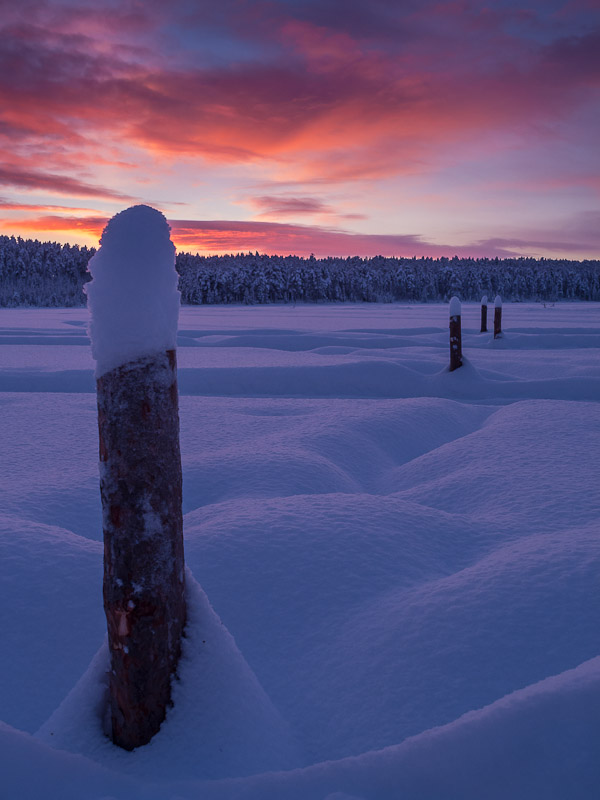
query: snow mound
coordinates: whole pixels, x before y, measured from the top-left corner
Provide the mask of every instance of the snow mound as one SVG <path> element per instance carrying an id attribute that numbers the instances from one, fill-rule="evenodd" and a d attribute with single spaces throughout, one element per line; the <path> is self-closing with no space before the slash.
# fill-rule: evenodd
<path id="1" fill-rule="evenodd" d="M 165 218 L 159 211 L 144 205 L 138 205 L 120 212 L 109 221 L 102 235 L 99 249 L 87 266 L 94 279 L 85 288 L 91 313 L 90 334 L 93 355 L 97 362 L 96 377 L 127 362 L 175 348 L 180 300 L 178 288 L 178 275 L 175 269 L 175 248 L 170 239 L 170 228 Z"/>
<path id="2" fill-rule="evenodd" d="M 321 682 L 306 689 L 308 712 L 303 723 L 314 732 L 314 747 L 333 758 L 395 743 L 428 727 L 446 723 L 470 709 L 481 707 L 516 689 L 596 655 L 598 646 L 587 633 L 594 626 L 595 613 L 589 601 L 600 575 L 600 549 L 594 525 L 557 534 L 526 537 L 514 544 L 501 546 L 464 569 L 450 575 L 382 593 L 347 618 L 314 658 L 321 666 Z M 337 732 L 343 724 L 345 741 L 336 743 Z"/>
<path id="3" fill-rule="evenodd" d="M 22 731 L 0 722 L 0 751 L 2 755 L 2 790 L 7 791 L 6 798 L 24 800 L 155 800 L 150 787 L 140 787 L 139 782 L 115 773 L 79 755 L 57 750 Z"/>
<path id="4" fill-rule="evenodd" d="M 185 397 L 181 401 L 182 429 L 182 452 L 184 460 L 184 511 L 240 497 L 258 497 L 369 491 L 379 491 L 382 480 L 389 470 L 476 428 L 491 414 L 494 408 L 467 405 L 440 399 L 380 400 L 376 408 L 366 400 L 341 399 L 304 401 L 301 411 L 293 400 L 258 401 L 253 399 L 242 401 L 206 398 L 201 405 Z M 225 408 L 229 412 L 227 429 L 220 424 Z"/>
<path id="5" fill-rule="evenodd" d="M 2 617 L 2 654 L 0 658 L 0 684 L 3 688 L 0 716 L 7 723 L 32 732 L 43 722 L 72 687 L 98 646 L 105 623 L 102 607 L 102 546 L 58 527 L 40 524 L 3 514 L 0 518 L 0 608 L 11 610 Z"/>
<path id="6" fill-rule="evenodd" d="M 469 713 L 442 727 L 428 730 L 395 746 L 336 761 L 326 762 L 301 770 L 260 774 L 247 778 L 216 781 L 190 781 L 173 779 L 167 783 L 150 782 L 151 778 L 134 779 L 101 766 L 84 757 L 51 748 L 28 735 L 0 723 L 0 746 L 4 757 L 3 784 L 22 800 L 38 800 L 42 797 L 73 800 L 163 800 L 167 797 L 179 800 L 291 800 L 394 800 L 401 798 L 424 800 L 508 800 L 531 800 L 538 797 L 547 800 L 591 800 L 596 796 L 600 773 L 596 744 L 600 739 L 600 722 L 596 710 L 600 701 L 600 656 L 508 695 L 490 705 Z"/>
<path id="7" fill-rule="evenodd" d="M 108 656 L 106 642 L 96 655 L 87 671 L 56 711 L 37 733 L 39 739 L 56 748 L 84 755 L 116 771 L 134 774 L 143 779 L 162 780 L 166 775 L 182 778 L 209 779 L 240 776 L 271 770 L 291 768 L 301 762 L 289 727 L 272 704 L 237 648 L 233 639 L 212 609 L 204 593 L 188 570 L 186 581 L 187 589 L 188 623 L 177 676 L 173 684 L 173 704 L 159 732 L 148 745 L 128 753 L 113 745 L 103 733 L 103 718 L 106 707 Z"/>
<path id="8" fill-rule="evenodd" d="M 445 726 L 429 730 L 398 745 L 352 758 L 320 764 L 293 773 L 258 776 L 243 782 L 225 781 L 216 786 L 202 786 L 203 800 L 319 800 L 337 792 L 364 800 L 395 800 L 400 797 L 415 800 L 531 800 L 539 798 L 546 800 L 591 800 L 596 797 L 600 774 L 597 746 L 600 736 L 600 721 L 596 710 L 600 701 L 600 658 L 596 657 L 576 667 L 505 696 L 491 705 L 469 713 Z M 183 800 L 194 798 L 193 787 L 178 786 Z"/>
<path id="9" fill-rule="evenodd" d="M 390 745 L 434 725 L 443 724 L 470 709 L 491 702 L 506 693 L 595 655 L 595 609 L 589 601 L 597 586 L 600 558 L 595 524 L 532 537 L 509 521 L 493 524 L 407 502 L 398 496 L 344 495 L 339 494 L 262 500 L 240 499 L 186 515 L 186 557 L 269 695 L 301 735 L 311 763 Z M 252 628 L 254 619 L 268 619 L 263 629 Z"/>
<path id="10" fill-rule="evenodd" d="M 460 509 L 464 513 L 475 514 L 493 524 L 506 520 L 526 525 L 528 530 L 552 530 L 597 519 L 600 515 L 597 470 L 600 447 L 600 407 L 596 403 L 533 400 L 513 403 L 493 413 L 479 430 L 449 443 L 389 472 L 382 486 L 385 491 L 400 492 L 405 499 L 450 512 Z"/>

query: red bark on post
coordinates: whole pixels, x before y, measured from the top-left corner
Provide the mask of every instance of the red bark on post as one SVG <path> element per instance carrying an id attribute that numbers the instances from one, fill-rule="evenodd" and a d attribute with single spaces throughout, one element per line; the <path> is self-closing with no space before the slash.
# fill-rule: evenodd
<path id="1" fill-rule="evenodd" d="M 453 371 L 462 366 L 462 347 L 461 324 L 461 308 L 459 298 L 453 297 L 450 304 L 450 316 L 449 320 L 450 340 L 450 362 L 449 371 Z"/>
<path id="2" fill-rule="evenodd" d="M 502 303 L 501 299 L 498 295 L 495 300 L 494 321 L 494 339 L 501 337 L 502 331 L 501 327 L 502 325 Z"/>
<path id="3" fill-rule="evenodd" d="M 487 332 L 487 296 L 483 296 L 481 300 L 481 321 L 480 332 Z"/>
<path id="4" fill-rule="evenodd" d="M 162 353 L 137 359 L 104 374 L 97 380 L 101 486 L 104 536 L 104 603 L 111 660 L 110 697 L 113 742 L 129 751 L 146 743 L 158 732 L 171 699 L 171 680 L 180 655 L 180 643 L 186 619 L 182 522 L 182 480 L 179 441 L 178 399 L 175 349 Z"/>

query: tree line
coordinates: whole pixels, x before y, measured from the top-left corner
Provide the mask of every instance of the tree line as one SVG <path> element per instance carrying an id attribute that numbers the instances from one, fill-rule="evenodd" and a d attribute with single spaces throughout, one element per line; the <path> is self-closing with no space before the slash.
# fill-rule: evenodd
<path id="1" fill-rule="evenodd" d="M 465 301 L 479 301 L 483 293 L 492 297 L 499 293 L 506 301 L 600 300 L 600 260 L 585 260 L 514 258 L 419 258 L 373 257 L 323 258 L 242 253 L 236 255 L 208 256 L 179 253 L 176 260 L 182 302 L 188 305 L 241 303 L 246 304 L 310 302 L 443 302 L 456 295 Z M 82 287 L 91 278 L 86 265 L 96 249 L 83 246 L 44 242 L 0 235 L 0 307 L 34 306 L 55 307 L 83 306 L 87 302 Z"/>

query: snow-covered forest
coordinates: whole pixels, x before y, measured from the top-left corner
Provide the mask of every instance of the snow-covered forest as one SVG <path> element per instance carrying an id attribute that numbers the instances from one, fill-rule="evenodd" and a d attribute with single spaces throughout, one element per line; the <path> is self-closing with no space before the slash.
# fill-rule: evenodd
<path id="1" fill-rule="evenodd" d="M 600 300 L 600 260 L 581 261 L 516 258 L 507 259 L 433 258 L 309 258 L 252 254 L 205 256 L 179 253 L 176 261 L 183 303 L 188 305 L 241 303 L 248 304 L 304 302 L 390 302 L 394 301 L 441 302 L 456 294 L 464 300 L 478 301 L 483 294 L 490 296 L 497 294 L 510 301 Z M 89 278 L 87 263 L 96 250 L 91 248 L 0 236 L 0 307 L 32 306 L 73 307 L 86 305 L 82 287 Z"/>

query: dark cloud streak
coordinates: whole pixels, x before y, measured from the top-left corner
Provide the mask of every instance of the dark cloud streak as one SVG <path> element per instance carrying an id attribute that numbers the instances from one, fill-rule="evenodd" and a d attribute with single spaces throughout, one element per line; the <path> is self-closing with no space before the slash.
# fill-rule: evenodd
<path id="1" fill-rule="evenodd" d="M 62 175 L 23 170 L 0 166 L 0 185 L 17 187 L 29 190 L 40 190 L 48 192 L 55 192 L 59 194 L 80 197 L 93 197 L 129 201 L 134 198 L 116 191 L 86 183 Z"/>

